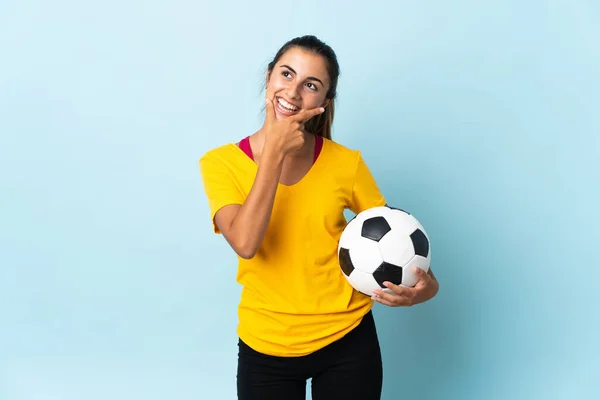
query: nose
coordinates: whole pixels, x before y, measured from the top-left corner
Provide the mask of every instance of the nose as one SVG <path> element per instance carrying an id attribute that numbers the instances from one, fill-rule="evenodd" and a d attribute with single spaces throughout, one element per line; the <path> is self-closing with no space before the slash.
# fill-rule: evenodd
<path id="1" fill-rule="evenodd" d="M 290 83 L 287 88 L 286 93 L 289 96 L 290 100 L 296 100 L 300 98 L 300 84 L 292 83 Z"/>

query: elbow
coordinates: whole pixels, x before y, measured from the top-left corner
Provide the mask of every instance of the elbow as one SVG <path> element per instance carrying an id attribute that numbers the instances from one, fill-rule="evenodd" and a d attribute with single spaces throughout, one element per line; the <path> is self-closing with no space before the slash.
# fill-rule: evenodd
<path id="1" fill-rule="evenodd" d="M 252 259 L 258 251 L 261 243 L 253 232 L 249 232 L 245 230 L 236 229 L 230 225 L 224 234 L 230 246 L 235 252 L 237 255 L 243 259 Z"/>
<path id="2" fill-rule="evenodd" d="M 258 250 L 258 246 L 254 242 L 251 237 L 246 234 L 241 234 L 231 229 L 227 229 L 224 233 L 225 238 L 230 246 L 239 257 L 243 259 L 252 259 L 256 254 Z"/>
<path id="3" fill-rule="evenodd" d="M 244 250 L 241 249 L 237 251 L 238 256 L 242 258 L 247 260 L 251 259 L 255 256 L 256 252 L 254 251 L 252 251 Z"/>
<path id="4" fill-rule="evenodd" d="M 258 248 L 251 243 L 241 243 L 235 248 L 237 255 L 243 259 L 244 259 L 248 260 L 253 258 L 256 254 L 258 250 Z"/>

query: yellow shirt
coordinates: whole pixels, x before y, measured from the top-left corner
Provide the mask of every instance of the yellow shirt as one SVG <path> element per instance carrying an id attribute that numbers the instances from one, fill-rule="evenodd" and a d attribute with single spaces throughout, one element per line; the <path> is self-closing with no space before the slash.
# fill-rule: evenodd
<path id="1" fill-rule="evenodd" d="M 237 281 L 243 288 L 238 310 L 239 321 L 237 331 L 241 340 L 255 350 L 264 354 L 286 357 L 307 355 L 339 339 L 354 328 L 373 305 L 372 300 L 351 287 L 340 269 L 337 257 L 338 241 L 347 222 L 343 213 L 346 208 L 356 213 L 372 207 L 384 205 L 386 202 L 359 151 L 349 149 L 335 142 L 324 139 L 323 147 L 317 159 L 303 179 L 293 185 L 278 184 L 271 219 L 264 239 L 256 255 L 248 260 L 238 257 Z M 258 165 L 233 142 L 211 150 L 201 157 L 199 163 L 205 191 L 207 195 L 214 232 L 220 233 L 214 222 L 215 213 L 226 204 L 243 204 L 253 184 Z"/>

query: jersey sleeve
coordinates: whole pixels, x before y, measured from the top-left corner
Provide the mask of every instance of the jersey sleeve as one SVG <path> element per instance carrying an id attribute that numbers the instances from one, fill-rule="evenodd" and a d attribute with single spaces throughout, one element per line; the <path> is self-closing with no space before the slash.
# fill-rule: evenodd
<path id="1" fill-rule="evenodd" d="M 386 200 L 379 188 L 372 174 L 364 160 L 361 153 L 357 150 L 357 162 L 352 191 L 350 209 L 356 214 L 373 207 L 382 206 L 386 204 Z"/>
<path id="2" fill-rule="evenodd" d="M 199 161 L 200 170 L 204 188 L 207 198 L 214 232 L 218 234 L 221 233 L 216 224 L 215 219 L 216 212 L 227 205 L 236 204 L 243 204 L 245 197 L 238 187 L 230 172 L 223 163 L 212 157 L 204 155 Z"/>

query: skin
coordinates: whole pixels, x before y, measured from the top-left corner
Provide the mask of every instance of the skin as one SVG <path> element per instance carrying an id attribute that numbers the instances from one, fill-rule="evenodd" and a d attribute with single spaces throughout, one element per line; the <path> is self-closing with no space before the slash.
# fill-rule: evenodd
<path id="1" fill-rule="evenodd" d="M 294 47 L 285 52 L 271 72 L 266 75 L 266 100 L 272 102 L 276 120 L 281 121 L 308 110 L 314 110 L 327 107 L 330 102 L 326 97 L 330 82 L 326 60 L 322 57 L 309 51 Z M 304 131 L 304 126 L 300 125 L 299 130 L 303 134 L 294 141 L 285 158 L 280 179 L 281 183 L 291 185 L 300 180 L 312 166 L 315 142 L 315 136 Z M 249 138 L 255 159 L 260 163 L 263 150 L 268 139 L 275 135 L 267 135 L 269 127 L 264 127 Z M 298 111 L 288 112 L 280 103 L 280 99 L 296 107 Z M 306 122 L 308 118 L 301 121 Z"/>
<path id="2" fill-rule="evenodd" d="M 330 82 L 325 59 L 321 56 L 299 48 L 290 48 L 280 59 L 266 77 L 266 115 L 263 127 L 250 136 L 250 145 L 258 168 L 256 178 L 247 198 L 243 205 L 229 205 L 222 208 L 215 214 L 215 222 L 230 245 L 240 257 L 248 259 L 254 257 L 264 238 L 270 219 L 276 191 L 279 184 L 291 185 L 299 181 L 311 169 L 314 153 L 315 137 L 304 130 L 304 124 L 311 118 L 322 113 L 330 102 L 326 97 Z M 372 299 L 387 306 L 409 306 L 427 301 L 437 293 L 439 285 L 430 269 L 429 273 L 418 274 L 419 279 L 414 288 L 406 288 L 386 283 L 395 294 L 375 292 Z M 293 111 L 287 110 L 281 103 L 282 99 L 287 106 L 293 106 Z"/>
<path id="3" fill-rule="evenodd" d="M 418 278 L 419 278 L 414 287 L 404 287 L 392 284 L 391 282 L 384 282 L 384 286 L 393 291 L 392 295 L 379 289 L 375 289 L 372 299 L 381 304 L 392 307 L 409 306 L 413 306 L 427 301 L 434 297 L 439 290 L 439 284 L 431 268 L 427 273 L 419 268 L 415 267 L 414 270 Z"/>
<path id="4" fill-rule="evenodd" d="M 267 93 L 266 100 L 266 115 L 264 123 L 260 130 L 251 135 L 250 143 L 258 168 L 254 183 L 243 205 L 229 205 L 222 208 L 215 214 L 215 222 L 230 245 L 240 257 L 247 259 L 254 257 L 264 238 L 271 216 L 276 191 L 279 184 L 292 184 L 304 176 L 312 164 L 312 155 L 315 143 L 314 136 L 304 131 L 304 123 L 324 111 L 323 105 L 329 104 L 325 97 L 326 91 L 322 89 L 313 94 L 313 85 L 305 85 L 307 80 L 313 81 L 310 77 L 317 75 L 322 82 L 328 82 L 323 59 L 309 52 L 290 49 L 274 67 L 272 73 L 267 74 L 266 81 Z M 284 97 L 301 108 L 292 115 L 285 115 L 277 109 L 276 98 Z M 293 64 L 294 75 L 283 72 L 284 65 Z M 305 88 L 312 89 L 309 93 Z"/>

